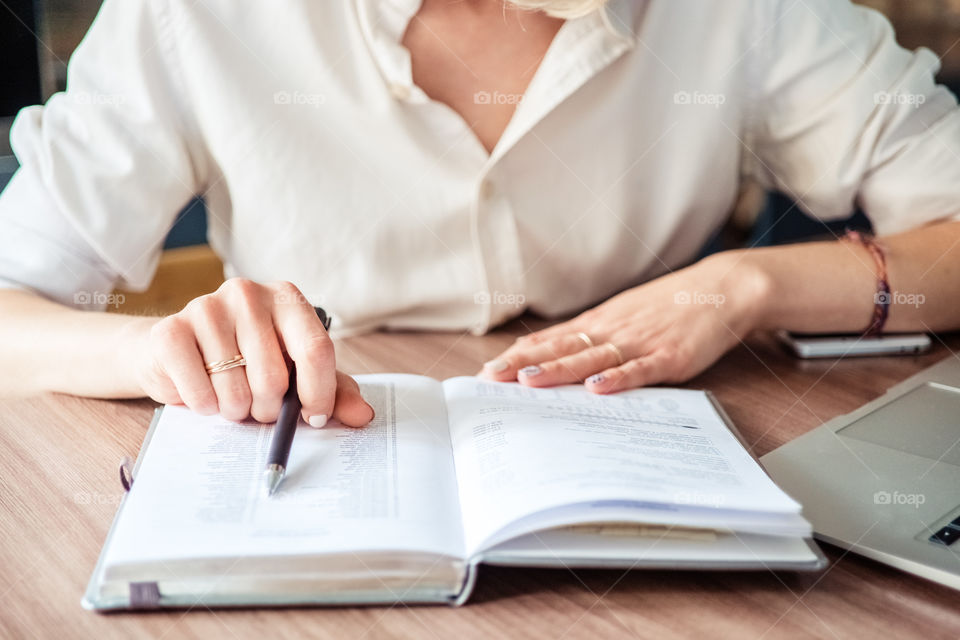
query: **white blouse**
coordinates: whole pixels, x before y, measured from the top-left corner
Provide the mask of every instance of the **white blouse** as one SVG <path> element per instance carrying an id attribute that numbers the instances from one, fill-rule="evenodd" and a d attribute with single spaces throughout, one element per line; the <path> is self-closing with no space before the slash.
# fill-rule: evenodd
<path id="1" fill-rule="evenodd" d="M 21 112 L 10 136 L 22 167 L 0 198 L 0 278 L 3 286 L 27 288 L 69 305 L 97 307 L 114 286 L 145 289 L 153 275 L 163 240 L 181 208 L 196 193 L 207 198 L 210 243 L 227 264 L 227 273 L 261 281 L 288 280 L 333 314 L 340 332 L 403 327 L 485 330 L 527 309 L 550 316 L 570 313 L 691 261 L 728 215 L 742 177 L 748 174 L 796 198 L 807 212 L 823 220 L 846 216 L 856 204 L 864 208 L 881 235 L 956 216 L 960 208 L 960 118 L 954 97 L 931 80 L 939 61 L 926 49 L 912 54 L 896 45 L 890 25 L 880 14 L 839 0 L 613 0 L 605 11 L 563 24 L 496 148 L 488 154 L 460 116 L 413 85 L 409 52 L 399 43 L 419 0 L 352 0 L 245 2 L 234 0 L 108 0 L 69 65 L 68 91 Z M 518 101 L 518 97 L 480 91 L 476 101 Z"/>

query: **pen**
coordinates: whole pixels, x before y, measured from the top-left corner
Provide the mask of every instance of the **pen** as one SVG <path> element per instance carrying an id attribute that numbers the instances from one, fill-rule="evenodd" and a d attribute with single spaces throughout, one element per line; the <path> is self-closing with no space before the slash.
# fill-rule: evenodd
<path id="1" fill-rule="evenodd" d="M 283 398 L 281 408 L 272 436 L 266 466 L 263 477 L 263 488 L 267 496 L 272 496 L 279 486 L 284 477 L 293 440 L 300 417 L 302 405 L 297 392 L 296 366 L 293 365 L 290 372 L 288 388 Z M 323 309 L 315 306 L 315 310 L 325 329 L 329 329 L 331 321 Z"/>

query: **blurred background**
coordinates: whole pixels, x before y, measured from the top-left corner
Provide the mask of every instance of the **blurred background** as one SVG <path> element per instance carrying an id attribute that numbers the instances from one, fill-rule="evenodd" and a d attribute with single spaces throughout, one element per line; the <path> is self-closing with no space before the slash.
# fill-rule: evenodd
<path id="1" fill-rule="evenodd" d="M 859 0 L 858 3 L 878 10 L 887 15 L 896 28 L 900 43 L 910 49 L 925 45 L 942 58 L 944 65 L 942 76 L 960 80 L 960 0 Z M 34 6 L 37 13 L 34 30 L 45 45 L 40 46 L 43 69 L 44 89 L 46 95 L 64 87 L 66 62 L 92 22 L 101 3 L 99 0 L 38 0 L 21 4 Z"/>
<path id="2" fill-rule="evenodd" d="M 67 61 L 96 15 L 101 0 L 0 0 L 0 190 L 16 168 L 16 162 L 10 154 L 8 132 L 14 116 L 22 106 L 39 103 L 65 87 Z M 860 214 L 854 213 L 850 219 L 831 225 L 831 230 L 805 216 L 789 199 L 779 194 L 766 193 L 756 185 L 746 184 L 724 230 L 704 249 L 704 253 L 746 245 L 767 245 L 821 237 L 848 227 L 869 230 L 869 222 Z M 165 254 L 155 284 L 140 305 L 162 312 L 176 311 L 189 299 L 215 288 L 222 275 L 222 267 L 206 246 L 206 222 L 202 201 L 197 200 L 185 209 L 167 240 Z M 939 81 L 957 92 L 960 87 L 960 0 L 857 0 L 861 3 L 881 11 L 894 23 L 901 44 L 910 49 L 924 46 L 934 51 L 943 61 Z M 172 288 L 163 284 L 172 280 L 181 283 Z"/>

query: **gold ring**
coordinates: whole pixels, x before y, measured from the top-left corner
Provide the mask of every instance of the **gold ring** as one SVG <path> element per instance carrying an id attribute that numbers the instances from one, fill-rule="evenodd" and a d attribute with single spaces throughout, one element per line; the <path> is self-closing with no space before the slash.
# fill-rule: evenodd
<path id="1" fill-rule="evenodd" d="M 603 346 L 609 349 L 616 356 L 617 360 L 617 366 L 624 364 L 625 360 L 622 352 L 616 345 L 611 342 L 606 342 Z"/>
<path id="2" fill-rule="evenodd" d="M 217 373 L 229 370 L 234 368 L 246 366 L 248 364 L 242 355 L 237 355 L 232 358 L 212 363 L 206 365 L 206 372 L 211 375 Z"/>
<path id="3" fill-rule="evenodd" d="M 587 348 L 592 348 L 595 346 L 593 341 L 591 339 L 586 333 L 582 332 L 578 332 L 574 335 L 585 343 Z"/>

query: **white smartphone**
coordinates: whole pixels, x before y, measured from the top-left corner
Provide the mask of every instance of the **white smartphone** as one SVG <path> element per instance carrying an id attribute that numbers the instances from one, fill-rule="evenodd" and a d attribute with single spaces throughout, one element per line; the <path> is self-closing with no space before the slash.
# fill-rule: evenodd
<path id="1" fill-rule="evenodd" d="M 932 342 L 926 333 L 909 334 L 892 334 L 875 337 L 864 337 L 858 334 L 837 334 L 833 335 L 815 334 L 795 334 L 781 330 L 777 335 L 781 342 L 791 350 L 797 357 L 806 359 L 886 355 L 917 354 L 929 351 Z"/>

